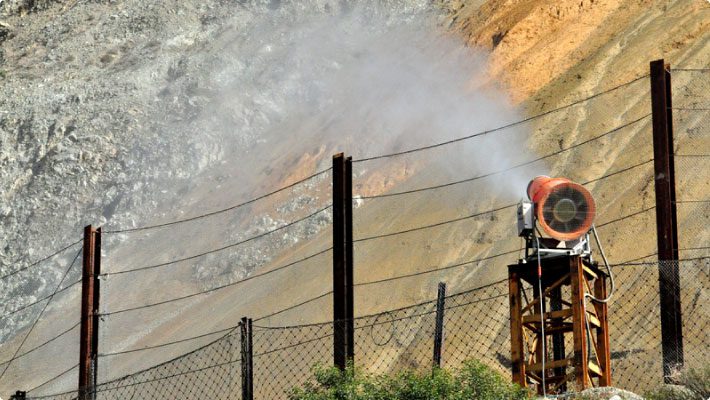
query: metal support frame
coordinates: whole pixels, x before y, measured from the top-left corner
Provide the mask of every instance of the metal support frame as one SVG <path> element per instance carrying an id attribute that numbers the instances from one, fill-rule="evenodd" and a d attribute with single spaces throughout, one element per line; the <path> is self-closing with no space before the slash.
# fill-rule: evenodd
<path id="1" fill-rule="evenodd" d="M 446 292 L 446 285 L 443 281 L 438 284 L 438 290 L 436 308 L 436 313 L 433 356 L 433 365 L 437 368 L 441 367 L 442 360 L 444 325 L 445 302 Z"/>
<path id="2" fill-rule="evenodd" d="M 588 260 L 578 255 L 542 259 L 542 293 L 537 287 L 538 280 L 537 265 L 521 261 L 509 267 L 509 290 L 511 333 L 511 356 L 513 381 L 523 387 L 534 386 L 539 394 L 543 394 L 542 379 L 544 373 L 547 394 L 564 392 L 569 382 L 574 382 L 576 388 L 580 390 L 594 386 L 608 386 L 611 382 L 610 354 L 608 330 L 607 305 L 584 300 L 588 293 L 598 297 L 606 297 L 606 273 Z M 571 358 L 564 349 L 565 336 L 572 334 L 573 351 Z M 532 299 L 522 296 L 526 283 L 533 294 Z M 543 340 L 552 351 L 552 358 L 543 352 Z M 544 315 L 540 314 L 540 301 L 543 305 Z M 544 319 L 544 332 L 540 321 Z M 570 290 L 562 290 L 565 285 Z"/>
<path id="3" fill-rule="evenodd" d="M 346 159 L 343 153 L 339 153 L 333 156 L 333 282 L 334 360 L 334 365 L 341 369 L 345 369 L 349 359 L 351 363 L 354 358 L 354 313 L 353 300 L 354 296 L 353 285 L 353 245 L 352 222 L 352 166 L 350 156 Z"/>
<path id="4" fill-rule="evenodd" d="M 589 346 L 585 323 L 585 304 L 584 293 L 585 293 L 584 282 L 585 278 L 580 257 L 572 257 L 569 259 L 570 265 L 570 272 L 569 272 L 571 296 L 572 320 L 573 344 L 574 355 L 572 364 L 577 389 L 585 389 L 590 387 L 591 379 L 589 379 Z"/>
<path id="5" fill-rule="evenodd" d="M 678 254 L 677 220 L 673 147 L 672 104 L 670 67 L 661 59 L 650 63 L 653 128 L 654 172 L 656 207 L 657 240 L 659 267 L 659 286 L 664 380 L 668 383 L 673 372 L 682 367 L 684 361 L 680 293 Z"/>
<path id="6" fill-rule="evenodd" d="M 511 353 L 512 381 L 523 387 L 527 387 L 525 353 L 525 343 L 523 335 L 522 314 L 522 282 L 517 267 L 518 265 L 509 265 L 509 293 L 510 315 L 511 343 Z"/>
<path id="7" fill-rule="evenodd" d="M 243 317 L 240 324 L 241 342 L 241 360 L 242 392 L 242 400 L 253 400 L 254 396 L 253 389 L 253 343 L 252 322 L 252 318 Z"/>
<path id="8" fill-rule="evenodd" d="M 551 334 L 552 338 L 553 361 L 563 360 L 566 356 L 564 334 L 561 332 Z M 561 286 L 550 290 L 550 311 L 562 311 L 562 295 Z M 557 376 L 562 376 L 565 372 L 565 368 L 556 368 L 553 373 Z M 566 392 L 567 388 L 566 382 L 559 386 L 560 392 Z"/>
<path id="9" fill-rule="evenodd" d="M 78 391 L 80 400 L 90 400 L 95 398 L 95 389 L 97 382 L 98 359 L 99 313 L 100 287 L 99 277 L 101 273 L 101 228 L 94 229 L 91 225 L 84 227 L 81 308 L 80 353 Z"/>

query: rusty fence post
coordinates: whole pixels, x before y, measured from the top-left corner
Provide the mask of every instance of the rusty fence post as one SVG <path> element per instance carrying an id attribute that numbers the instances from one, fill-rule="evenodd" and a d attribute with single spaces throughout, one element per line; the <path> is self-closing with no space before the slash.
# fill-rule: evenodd
<path id="1" fill-rule="evenodd" d="M 246 317 L 242 317 L 240 325 L 241 339 L 241 366 L 242 388 L 242 400 L 253 400 L 253 344 L 252 323 L 252 319 Z"/>
<path id="2" fill-rule="evenodd" d="M 435 368 L 440 368 L 442 360 L 443 341 L 444 317 L 445 307 L 446 285 L 443 281 L 438 284 L 438 292 L 437 296 L 435 324 L 433 362 Z"/>
<path id="3" fill-rule="evenodd" d="M 345 220 L 344 224 L 345 230 L 345 278 L 346 302 L 345 306 L 346 330 L 346 357 L 350 362 L 354 362 L 354 257 L 353 234 L 353 207 L 352 184 L 352 157 L 345 158 L 344 205 L 344 214 Z"/>
<path id="4" fill-rule="evenodd" d="M 80 354 L 78 391 L 80 400 L 90 400 L 95 398 L 95 389 L 97 381 L 98 357 L 99 311 L 100 289 L 99 277 L 101 273 L 101 228 L 96 229 L 89 225 L 84 228 L 82 276 Z"/>
<path id="5" fill-rule="evenodd" d="M 345 160 L 343 152 L 333 156 L 332 187 L 333 217 L 332 231 L 333 251 L 333 322 L 334 336 L 333 349 L 334 365 L 342 370 L 346 367 L 347 361 L 345 321 L 347 317 L 346 306 L 346 279 L 345 218 L 344 201 L 345 193 Z"/>
<path id="6" fill-rule="evenodd" d="M 651 92 L 653 125 L 654 171 L 656 210 L 660 310 L 664 380 L 669 384 L 671 374 L 683 366 L 683 341 L 680 296 L 678 253 L 677 218 L 675 199 L 675 182 L 672 116 L 671 79 L 668 66 L 662 59 L 650 62 Z"/>
<path id="7" fill-rule="evenodd" d="M 248 336 L 247 334 L 248 352 L 248 382 L 249 396 L 248 400 L 253 400 L 254 396 L 254 379 L 253 356 L 253 322 L 251 318 L 248 318 L 247 322 Z"/>
<path id="8" fill-rule="evenodd" d="M 342 152 L 333 156 L 333 191 L 332 195 L 333 207 L 333 291 L 334 365 L 342 370 L 346 368 L 348 361 L 352 362 L 354 358 L 354 325 L 353 256 L 352 191 L 352 161 L 350 157 L 346 158 Z"/>

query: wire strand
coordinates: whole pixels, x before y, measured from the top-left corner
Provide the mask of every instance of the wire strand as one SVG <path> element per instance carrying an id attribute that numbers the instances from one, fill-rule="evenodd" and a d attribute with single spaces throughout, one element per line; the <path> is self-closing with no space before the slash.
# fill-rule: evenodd
<path id="1" fill-rule="evenodd" d="M 41 298 L 35 301 L 20 307 L 12 311 L 3 314 L 2 319 L 4 319 L 8 317 L 24 310 L 40 303 L 45 300 L 50 299 L 56 295 L 61 293 L 75 286 L 81 282 L 81 278 L 80 280 L 74 282 L 63 288 L 56 291 L 51 294 Z"/>
<path id="2" fill-rule="evenodd" d="M 531 121 L 582 103 L 611 92 L 634 83 L 649 76 L 649 74 L 644 74 L 627 82 L 584 98 L 553 109 L 540 113 L 524 119 L 495 128 L 478 132 L 470 135 L 447 141 L 408 150 L 381 155 L 368 157 L 360 159 L 355 159 L 351 162 L 357 163 L 398 156 L 426 150 L 443 146 L 500 131 Z"/>
<path id="3" fill-rule="evenodd" d="M 331 251 L 333 246 L 279 267 L 262 273 L 253 275 L 238 281 L 222 285 L 206 290 L 166 300 L 154 303 L 118 310 L 104 313 L 100 316 L 109 316 L 117 314 L 149 308 L 177 301 L 183 300 L 201 295 L 206 294 L 230 287 L 258 278 L 283 270 L 311 259 Z"/>
<path id="4" fill-rule="evenodd" d="M 514 207 L 518 204 L 511 204 L 505 206 L 469 215 L 431 224 L 394 232 L 376 235 L 360 238 L 353 240 L 353 243 L 357 243 L 404 234 L 410 233 L 416 231 L 429 229 L 478 217 Z"/>
<path id="5" fill-rule="evenodd" d="M 9 368 L 14 358 L 15 360 L 19 352 L 22 348 L 26 341 L 33 331 L 36 325 L 39 321 L 47 308 L 52 301 L 53 297 L 57 292 L 75 264 L 80 255 L 82 250 L 80 249 L 77 253 L 72 262 L 68 267 L 64 273 L 60 281 L 55 289 L 53 294 L 49 297 L 47 302 L 37 316 L 27 332 L 23 338 L 20 344 L 16 349 L 12 357 L 5 365 L 5 367 L 0 375 L 0 381 L 2 379 Z"/>
<path id="6" fill-rule="evenodd" d="M 644 213 L 653 209 L 655 209 L 655 205 L 647 208 L 638 211 L 606 222 L 598 225 L 595 227 L 599 228 L 630 218 Z"/>
<path id="7" fill-rule="evenodd" d="M 110 230 L 104 230 L 103 233 L 110 234 L 128 233 L 153 229 L 160 228 L 183 223 L 216 215 L 242 207 L 253 203 L 276 194 L 294 187 L 302 183 L 324 174 L 330 171 L 332 167 L 326 169 L 313 174 L 288 185 L 246 201 L 226 208 L 183 219 L 152 225 L 134 228 Z"/>
<path id="8" fill-rule="evenodd" d="M 413 308 L 435 303 L 437 300 L 429 300 L 384 311 L 378 313 L 363 315 L 364 316 L 355 317 L 354 320 L 361 320 L 402 311 Z M 329 320 L 327 321 L 295 325 L 273 326 L 254 325 L 254 327 L 261 329 L 277 330 L 281 330 L 295 328 L 301 328 L 322 325 L 328 325 L 337 321 Z M 448 299 L 466 294 L 469 294 L 479 290 L 489 288 L 507 281 L 507 278 L 475 287 L 467 289 L 451 294 L 446 295 L 445 298 Z M 252 320 L 255 322 L 258 320 Z"/>
<path id="9" fill-rule="evenodd" d="M 246 239 L 218 248 L 183 258 L 156 264 L 120 271 L 101 274 L 104 276 L 118 275 L 162 267 L 173 264 L 198 258 L 225 250 L 269 235 L 297 224 L 313 217 L 331 208 L 333 204 L 331 204 L 312 213 L 306 216 L 293 221 L 276 228 Z"/>
<path id="10" fill-rule="evenodd" d="M 370 199 L 390 197 L 403 195 L 438 189 L 452 186 L 477 180 L 493 176 L 514 170 L 555 156 L 615 133 L 629 126 L 639 122 L 652 115 L 647 113 L 646 115 L 619 126 L 592 138 L 537 158 L 503 169 L 465 179 L 427 187 L 391 193 L 369 196 L 360 196 L 352 200 L 355 201 L 361 199 Z"/>
<path id="11" fill-rule="evenodd" d="M 79 363 L 77 363 L 77 364 L 70 368 L 62 372 L 54 377 L 35 387 L 27 391 L 28 393 L 40 388 L 60 378 L 75 369 L 79 367 Z M 49 395 L 51 396 L 33 397 L 37 399 L 48 397 L 52 397 L 57 395 Z M 68 393 L 72 393 L 75 391 L 70 391 L 72 392 L 65 392 Z M 59 393 L 62 394 L 66 394 L 64 393 Z"/>
<path id="12" fill-rule="evenodd" d="M 661 261 L 657 260 L 656 261 L 638 262 L 627 262 L 620 264 L 610 264 L 613 266 L 631 266 L 652 265 L 657 265 L 663 261 L 673 261 L 675 260 L 663 260 Z M 702 257 L 686 258 L 676 261 L 681 262 L 696 261 L 705 260 L 709 260 L 710 256 L 704 256 Z M 648 257 L 643 257 L 646 258 Z"/>
<path id="13" fill-rule="evenodd" d="M 3 365 L 26 356 L 52 342 L 63 336 L 80 326 L 80 321 L 63 331 L 57 335 L 38 345 L 29 350 L 10 359 L 6 361 L 0 363 L 0 365 Z"/>
<path id="14" fill-rule="evenodd" d="M 396 276 L 367 282 L 356 283 L 352 286 L 357 287 L 372 285 L 396 280 L 440 272 L 472 264 L 478 263 L 499 257 L 516 253 L 520 250 L 515 248 L 515 250 L 499 253 L 494 255 L 453 264 L 442 267 L 438 267 L 403 275 Z"/>
<path id="15" fill-rule="evenodd" d="M 705 72 L 710 71 L 710 68 L 671 68 L 671 72 L 675 71 L 694 72 Z"/>
<path id="16" fill-rule="evenodd" d="M 35 266 L 60 254 L 83 241 L 83 239 L 80 239 L 42 258 L 31 263 L 26 266 L 7 274 L 0 277 L 0 281 L 21 272 Z M 14 262 L 19 263 L 19 260 Z"/>
<path id="17" fill-rule="evenodd" d="M 595 182 L 608 178 L 612 176 L 618 175 L 653 162 L 655 160 L 652 158 L 648 160 L 616 171 L 602 176 L 594 179 L 583 182 L 581 182 L 582 185 L 586 185 Z"/>
<path id="18" fill-rule="evenodd" d="M 161 344 L 132 349 L 113 352 L 101 353 L 97 355 L 100 357 L 106 357 L 120 355 L 137 352 L 155 349 L 198 339 L 214 335 L 219 333 L 223 333 L 234 329 L 234 327 L 230 327 L 215 331 L 214 331 L 199 335 L 173 341 L 162 343 Z"/>
<path id="19" fill-rule="evenodd" d="M 318 300 L 323 298 L 334 293 L 330 290 L 322 294 L 310 299 L 304 301 L 281 310 L 268 314 L 253 320 L 253 322 L 256 322 L 287 312 L 304 305 Z"/>
<path id="20" fill-rule="evenodd" d="M 648 258 L 655 256 L 659 253 L 655 252 L 648 255 L 639 257 L 633 259 L 627 260 L 621 263 L 617 264 L 609 264 L 612 266 L 621 266 L 626 265 L 629 263 L 636 262 L 636 261 Z"/>
<path id="21" fill-rule="evenodd" d="M 684 251 L 701 250 L 710 249 L 710 246 L 702 246 L 700 247 L 695 247 L 681 248 L 677 250 Z"/>

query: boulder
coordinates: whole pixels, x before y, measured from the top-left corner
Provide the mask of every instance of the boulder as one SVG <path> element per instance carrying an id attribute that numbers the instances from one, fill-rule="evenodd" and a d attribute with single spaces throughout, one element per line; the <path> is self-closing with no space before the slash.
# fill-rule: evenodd
<path id="1" fill-rule="evenodd" d="M 580 392 L 572 393 L 557 398 L 571 400 L 645 400 L 641 396 L 625 390 L 612 387 L 601 387 L 588 389 Z"/>

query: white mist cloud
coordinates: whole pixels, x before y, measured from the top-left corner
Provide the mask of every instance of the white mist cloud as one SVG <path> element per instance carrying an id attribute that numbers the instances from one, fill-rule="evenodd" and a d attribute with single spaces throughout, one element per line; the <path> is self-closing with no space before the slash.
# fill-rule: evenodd
<path id="1" fill-rule="evenodd" d="M 420 10 L 393 16 L 385 6 L 371 5 L 328 13 L 318 12 L 295 14 L 285 4 L 279 12 L 272 12 L 249 29 L 236 34 L 226 50 L 234 56 L 228 67 L 214 73 L 214 85 L 220 88 L 221 95 L 212 103 L 205 121 L 208 140 L 236 144 L 233 151 L 263 152 L 265 165 L 251 166 L 250 171 L 258 171 L 277 155 L 269 153 L 285 142 L 295 158 L 321 144 L 326 144 L 359 158 L 433 144 L 503 125 L 522 118 L 520 114 L 508 101 L 506 94 L 486 78 L 486 53 L 466 46 L 460 38 L 442 32 L 436 25 L 436 17 Z M 411 159 L 435 161 L 433 165 L 446 171 L 452 180 L 505 169 L 529 158 L 525 156 L 526 132 L 513 128 L 407 157 Z M 490 188 L 493 192 L 511 197 L 520 197 L 531 174 L 512 171 Z"/>

